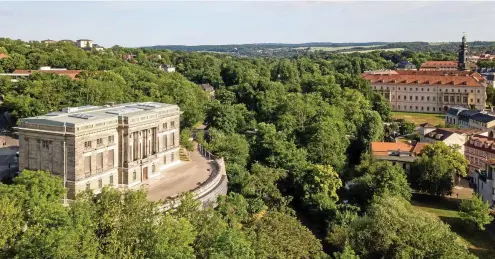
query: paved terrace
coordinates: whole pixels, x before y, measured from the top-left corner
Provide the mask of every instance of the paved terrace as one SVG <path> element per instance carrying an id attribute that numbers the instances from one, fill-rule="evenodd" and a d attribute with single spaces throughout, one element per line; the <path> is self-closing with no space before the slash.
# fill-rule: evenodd
<path id="1" fill-rule="evenodd" d="M 140 186 L 136 187 L 137 188 L 144 187 L 148 192 L 148 200 L 155 201 L 164 200 L 169 197 L 173 197 L 185 192 L 190 191 L 197 187 L 202 183 L 206 181 L 211 174 L 212 168 L 214 162 L 202 156 L 196 149 L 192 152 L 190 152 L 191 161 L 181 161 L 181 164 L 165 171 L 161 175 L 146 181 Z"/>

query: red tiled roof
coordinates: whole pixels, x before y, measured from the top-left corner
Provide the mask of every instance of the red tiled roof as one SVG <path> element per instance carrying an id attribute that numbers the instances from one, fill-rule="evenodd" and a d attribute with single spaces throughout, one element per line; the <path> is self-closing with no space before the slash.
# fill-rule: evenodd
<path id="1" fill-rule="evenodd" d="M 427 143 L 417 143 L 414 145 L 409 144 L 401 142 L 373 142 L 372 141 L 371 146 L 372 155 L 377 156 L 387 156 L 389 155 L 389 151 L 395 151 L 410 152 L 414 154 L 414 155 L 418 155 Z"/>
<path id="2" fill-rule="evenodd" d="M 413 147 L 413 146 L 406 143 L 400 142 L 372 142 L 371 145 L 371 150 L 373 155 L 378 156 L 386 156 L 390 154 L 388 152 L 392 150 L 397 151 L 404 151 L 409 152 Z"/>
<path id="3" fill-rule="evenodd" d="M 397 72 L 397 74 L 377 74 L 365 73 L 361 74 L 362 78 L 369 81 L 373 84 L 377 83 L 384 84 L 411 84 L 434 85 L 461 86 L 484 87 L 485 80 L 480 74 L 475 72 L 461 71 L 450 72 L 440 71 L 420 71 L 402 70 Z"/>
<path id="4" fill-rule="evenodd" d="M 426 61 L 425 63 L 421 64 L 421 68 L 446 68 L 444 67 L 453 68 L 457 68 L 458 66 L 458 62 L 456 61 Z"/>
<path id="5" fill-rule="evenodd" d="M 480 135 L 476 135 L 471 137 L 470 137 L 468 141 L 466 142 L 464 146 L 479 150 L 485 151 L 489 153 L 495 154 L 495 149 L 492 148 L 495 142 L 495 139 L 487 136 Z M 482 143 L 482 146 L 480 147 L 475 146 L 474 142 L 479 141 Z M 470 142 L 471 142 L 472 139 L 474 141 L 472 145 Z M 485 147 L 485 144 L 488 144 L 488 147 Z"/>
<path id="6" fill-rule="evenodd" d="M 428 143 L 416 143 L 416 144 L 412 150 L 411 151 L 412 153 L 416 155 L 420 154 L 422 150 Z"/>
<path id="7" fill-rule="evenodd" d="M 35 72 L 44 73 L 51 73 L 59 75 L 64 75 L 68 76 L 73 79 L 75 79 L 77 75 L 81 74 L 81 70 L 16 70 L 12 73 L 17 74 L 31 74 Z"/>
<path id="8" fill-rule="evenodd" d="M 7 58 L 8 56 L 8 54 L 4 53 L 0 53 L 0 59 Z"/>

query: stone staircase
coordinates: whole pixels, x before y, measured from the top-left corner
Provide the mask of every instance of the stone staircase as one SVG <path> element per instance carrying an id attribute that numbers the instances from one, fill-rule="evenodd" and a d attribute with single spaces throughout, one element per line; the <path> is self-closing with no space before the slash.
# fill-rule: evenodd
<path id="1" fill-rule="evenodd" d="M 190 154 L 189 156 L 189 151 L 186 149 L 182 147 L 181 147 L 179 151 L 180 160 L 183 161 L 191 161 Z"/>

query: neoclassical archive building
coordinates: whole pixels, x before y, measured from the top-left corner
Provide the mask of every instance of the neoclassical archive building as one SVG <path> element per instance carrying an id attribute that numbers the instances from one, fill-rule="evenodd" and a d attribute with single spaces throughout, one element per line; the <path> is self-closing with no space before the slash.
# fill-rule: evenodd
<path id="1" fill-rule="evenodd" d="M 180 162 L 179 155 L 179 121 L 181 112 L 177 105 L 150 102 L 113 105 L 72 107 L 66 108 L 59 112 L 52 112 L 42 116 L 33 117 L 22 119 L 18 128 L 20 145 L 19 158 L 19 170 L 46 170 L 63 177 L 68 199 L 74 199 L 78 192 L 89 189 L 96 193 L 106 186 L 125 188 L 135 186 L 150 178 L 159 175 L 161 171 Z"/>
<path id="2" fill-rule="evenodd" d="M 362 78 L 369 81 L 372 85 L 373 90 L 377 91 L 388 100 L 392 111 L 435 113 L 445 113 L 449 107 L 462 107 L 481 110 L 485 110 L 487 80 L 483 76 L 476 72 L 469 71 L 469 68 L 473 65 L 467 62 L 467 45 L 465 36 L 464 35 L 459 51 L 458 62 L 452 61 L 443 61 L 425 62 L 433 65 L 429 65 L 427 70 L 423 67 L 418 70 L 393 70 L 366 72 L 361 75 Z M 455 64 L 453 70 L 451 64 Z M 444 65 L 448 63 L 450 66 Z"/>

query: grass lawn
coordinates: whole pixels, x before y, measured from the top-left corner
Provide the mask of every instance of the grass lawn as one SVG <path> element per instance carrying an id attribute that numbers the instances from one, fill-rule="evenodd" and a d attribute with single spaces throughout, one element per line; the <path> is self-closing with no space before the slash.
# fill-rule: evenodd
<path id="1" fill-rule="evenodd" d="M 398 112 L 392 112 L 393 119 L 394 118 L 399 119 L 403 119 L 407 121 L 412 122 L 417 125 L 427 122 L 433 125 L 444 124 L 445 120 L 444 115 L 442 114 L 420 113 Z"/>
<path id="2" fill-rule="evenodd" d="M 413 206 L 422 210 L 433 214 L 451 227 L 451 230 L 458 234 L 461 239 L 466 243 L 471 252 L 480 258 L 495 258 L 495 240 L 491 237 L 487 231 L 482 231 L 473 229 L 468 231 L 464 222 L 460 218 L 458 212 L 458 201 L 454 199 L 439 197 L 434 197 L 426 195 L 422 195 L 414 194 L 411 202 Z"/>

